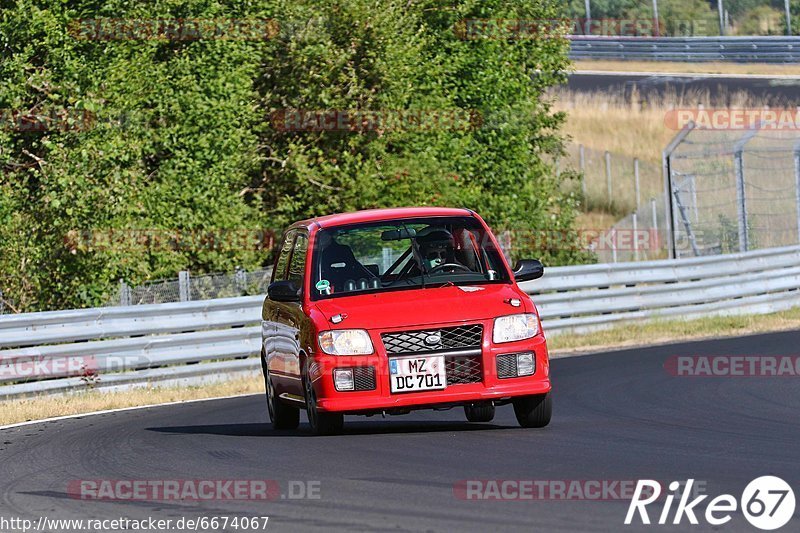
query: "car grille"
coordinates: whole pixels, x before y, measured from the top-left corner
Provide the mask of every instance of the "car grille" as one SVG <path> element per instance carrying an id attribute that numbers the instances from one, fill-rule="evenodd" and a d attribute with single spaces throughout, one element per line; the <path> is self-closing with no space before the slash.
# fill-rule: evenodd
<path id="1" fill-rule="evenodd" d="M 481 357 L 477 356 L 468 356 L 466 357 L 451 357 L 445 359 L 447 385 L 474 383 L 482 381 Z"/>
<path id="2" fill-rule="evenodd" d="M 498 378 L 508 378 L 517 377 L 517 363 L 516 354 L 503 354 L 496 357 L 496 369 Z"/>
<path id="3" fill-rule="evenodd" d="M 402 354 L 431 353 L 461 349 L 481 347 L 483 328 L 481 324 L 468 325 L 442 328 L 388 333 L 383 333 L 381 337 L 387 354 Z"/>
<path id="4" fill-rule="evenodd" d="M 481 382 L 483 377 L 482 360 L 480 353 L 482 343 L 483 327 L 481 323 L 468 325 L 399 332 L 383 333 L 381 336 L 387 355 L 440 354 L 445 357 L 445 364 L 447 385 L 461 384 Z M 437 338 L 435 342 L 428 342 L 432 337 Z M 477 354 L 464 354 L 463 351 L 472 352 Z"/>
<path id="5" fill-rule="evenodd" d="M 367 391 L 376 389 L 375 371 L 374 367 L 370 366 L 368 367 L 359 367 L 353 368 L 354 388 L 355 391 Z"/>

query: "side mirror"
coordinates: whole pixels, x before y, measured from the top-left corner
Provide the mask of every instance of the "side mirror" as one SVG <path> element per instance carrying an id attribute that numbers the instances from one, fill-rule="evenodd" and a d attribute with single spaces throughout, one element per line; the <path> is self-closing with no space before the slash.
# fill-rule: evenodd
<path id="1" fill-rule="evenodd" d="M 300 289 L 291 281 L 285 280 L 283 281 L 277 281 L 270 284 L 267 291 L 269 300 L 279 302 L 300 302 Z"/>
<path id="2" fill-rule="evenodd" d="M 513 271 L 515 279 L 518 282 L 534 280 L 542 277 L 544 273 L 544 266 L 539 260 L 531 259 L 522 259 L 516 265 Z"/>

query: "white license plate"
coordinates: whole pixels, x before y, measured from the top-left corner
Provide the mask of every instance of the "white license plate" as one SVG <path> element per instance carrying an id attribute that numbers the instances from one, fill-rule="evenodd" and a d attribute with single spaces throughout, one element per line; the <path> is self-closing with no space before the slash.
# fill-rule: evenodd
<path id="1" fill-rule="evenodd" d="M 446 388 L 446 373 L 444 356 L 415 356 L 413 357 L 393 358 L 389 360 L 389 372 L 391 392 L 409 392 L 442 389 Z"/>

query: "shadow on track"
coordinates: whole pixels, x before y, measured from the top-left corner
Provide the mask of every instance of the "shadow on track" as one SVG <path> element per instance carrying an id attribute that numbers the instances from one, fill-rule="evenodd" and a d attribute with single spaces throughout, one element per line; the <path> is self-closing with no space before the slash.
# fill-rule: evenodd
<path id="1" fill-rule="evenodd" d="M 521 429 L 515 426 L 459 422 L 425 421 L 403 422 L 390 421 L 382 422 L 352 422 L 348 421 L 340 435 L 402 434 L 475 431 L 485 430 Z M 248 437 L 298 437 L 310 435 L 310 429 L 307 424 L 303 424 L 296 430 L 273 430 L 268 423 L 245 423 L 243 424 L 225 424 L 203 425 L 151 427 L 145 430 L 161 433 L 197 435 L 214 435 Z"/>

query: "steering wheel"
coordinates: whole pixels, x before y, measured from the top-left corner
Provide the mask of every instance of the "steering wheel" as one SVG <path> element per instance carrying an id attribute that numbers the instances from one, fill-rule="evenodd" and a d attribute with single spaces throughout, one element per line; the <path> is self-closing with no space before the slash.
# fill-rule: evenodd
<path id="1" fill-rule="evenodd" d="M 445 269 L 445 268 L 449 268 L 466 272 L 472 272 L 472 270 L 465 266 L 457 263 L 445 263 L 434 268 L 428 273 L 432 275 L 439 272 Z"/>

